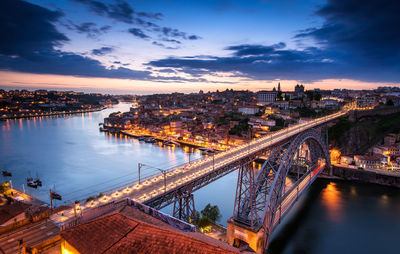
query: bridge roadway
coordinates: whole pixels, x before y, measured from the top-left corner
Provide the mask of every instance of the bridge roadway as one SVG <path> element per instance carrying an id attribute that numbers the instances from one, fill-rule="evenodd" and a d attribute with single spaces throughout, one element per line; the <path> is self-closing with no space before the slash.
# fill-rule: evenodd
<path id="1" fill-rule="evenodd" d="M 286 128 L 250 142 L 222 152 L 177 167 L 167 172 L 155 175 L 145 180 L 140 183 L 136 182 L 121 187 L 114 191 L 110 191 L 100 198 L 80 205 L 77 209 L 78 214 L 90 209 L 112 201 L 117 201 L 123 198 L 131 198 L 139 202 L 146 204 L 169 193 L 175 189 L 191 183 L 197 179 L 200 184 L 202 179 L 206 177 L 215 171 L 233 164 L 247 157 L 251 154 L 258 152 L 310 128 L 318 126 L 342 116 L 346 114 L 348 110 L 343 110 L 336 113 Z M 74 209 L 70 209 L 51 216 L 51 220 L 57 224 L 60 225 L 67 220 L 74 217 Z M 223 171 L 218 178 L 236 169 L 233 167 L 228 171 Z M 203 186 L 194 186 L 193 191 Z"/>
<path id="2" fill-rule="evenodd" d="M 280 221 L 287 213 L 301 194 L 302 194 L 304 190 L 308 188 L 308 186 L 312 184 L 318 176 L 320 172 L 322 172 L 325 166 L 325 163 L 322 163 L 312 171 L 308 174 L 304 175 L 303 178 L 296 185 L 292 186 L 290 190 L 288 190 L 284 197 L 283 197 L 278 209 L 279 213 L 275 215 L 274 222 L 274 228 L 278 225 Z"/>

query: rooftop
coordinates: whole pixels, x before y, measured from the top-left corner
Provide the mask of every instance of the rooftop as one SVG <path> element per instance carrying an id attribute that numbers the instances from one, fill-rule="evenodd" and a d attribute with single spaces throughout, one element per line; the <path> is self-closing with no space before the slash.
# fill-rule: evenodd
<path id="1" fill-rule="evenodd" d="M 140 211 L 130 206 L 126 206 L 120 210 L 68 229 L 61 233 L 61 237 L 81 253 L 180 253 L 238 253 L 238 250 L 224 243 L 197 232 L 185 232 Z"/>

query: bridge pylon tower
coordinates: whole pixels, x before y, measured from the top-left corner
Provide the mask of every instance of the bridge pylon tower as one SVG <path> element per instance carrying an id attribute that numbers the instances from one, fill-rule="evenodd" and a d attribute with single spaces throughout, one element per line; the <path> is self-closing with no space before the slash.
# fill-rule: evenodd
<path id="1" fill-rule="evenodd" d="M 195 209 L 194 198 L 193 194 L 188 192 L 185 192 L 181 194 L 176 194 L 178 195 L 175 200 L 174 202 L 173 211 L 173 215 L 174 217 L 187 222 L 190 223 L 195 219 Z"/>

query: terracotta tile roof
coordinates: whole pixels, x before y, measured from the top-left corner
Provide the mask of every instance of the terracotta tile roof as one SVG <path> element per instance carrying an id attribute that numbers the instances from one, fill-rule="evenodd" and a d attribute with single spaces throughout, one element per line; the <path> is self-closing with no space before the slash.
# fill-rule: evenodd
<path id="1" fill-rule="evenodd" d="M 215 245 L 205 242 L 184 234 L 169 231 L 162 228 L 147 224 L 141 223 L 136 228 L 120 241 L 107 251 L 107 253 L 178 253 L 236 253 Z"/>
<path id="2" fill-rule="evenodd" d="M 90 222 L 79 225 L 62 232 L 61 236 L 78 251 L 83 254 L 94 253 L 181 253 L 238 253 L 238 250 L 229 245 L 199 233 L 182 231 L 170 225 L 151 216 L 141 212 L 134 208 L 128 206 L 123 208 L 118 212 L 98 218 Z"/>
<path id="3" fill-rule="evenodd" d="M 64 239 L 82 254 L 97 253 L 102 253 L 105 251 L 122 238 L 131 230 L 138 225 L 138 223 L 118 213 L 114 213 L 100 218 L 63 231 L 61 235 Z"/>

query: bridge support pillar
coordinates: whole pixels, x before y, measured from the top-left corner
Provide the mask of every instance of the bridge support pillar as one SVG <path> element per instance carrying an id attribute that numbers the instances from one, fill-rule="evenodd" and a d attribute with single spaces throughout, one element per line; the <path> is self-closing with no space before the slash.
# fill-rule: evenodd
<path id="1" fill-rule="evenodd" d="M 187 193 L 185 193 L 177 198 L 174 203 L 173 214 L 174 217 L 187 222 L 191 223 L 194 218 L 195 214 L 195 211 L 194 198 L 193 194 Z"/>
<path id="2" fill-rule="evenodd" d="M 232 219 L 227 221 L 227 239 L 229 244 L 238 248 L 245 246 L 247 244 L 251 249 L 257 253 L 261 254 L 266 253 L 263 245 L 265 241 L 264 237 L 266 236 L 262 227 L 257 231 L 255 231 L 249 227 L 237 222 Z"/>

